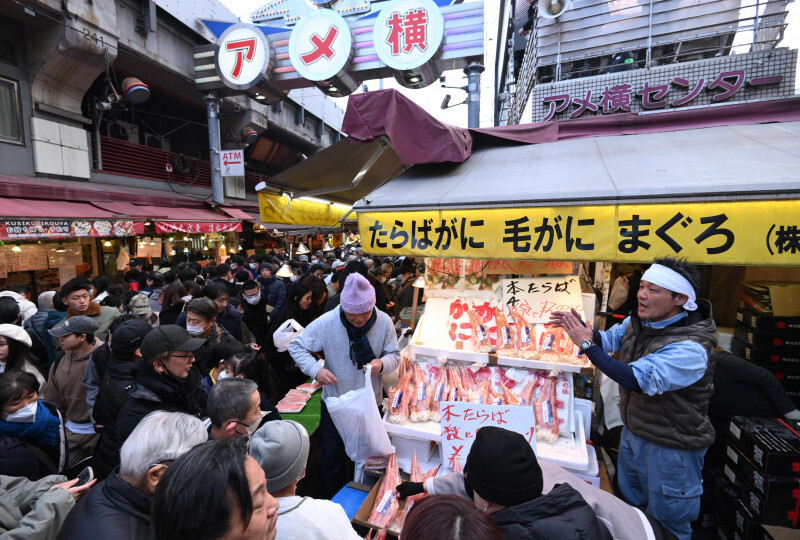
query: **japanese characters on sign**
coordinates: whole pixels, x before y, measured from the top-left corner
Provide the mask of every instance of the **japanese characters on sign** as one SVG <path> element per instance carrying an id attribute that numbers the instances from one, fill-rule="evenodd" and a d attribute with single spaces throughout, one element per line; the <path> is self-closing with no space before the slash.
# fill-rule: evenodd
<path id="1" fill-rule="evenodd" d="M 85 237 L 119 237 L 132 236 L 144 231 L 143 222 L 137 222 L 126 220 L 76 220 L 72 221 L 66 220 L 6 220 L 0 222 L 0 240 L 51 239 Z"/>
<path id="2" fill-rule="evenodd" d="M 535 420 L 532 406 L 508 405 L 480 405 L 467 402 L 441 402 L 441 429 L 442 437 L 441 441 L 443 452 L 444 465 L 452 470 L 457 460 L 463 467 L 478 430 L 483 427 L 490 426 L 499 427 L 522 434 L 536 451 Z"/>
<path id="3" fill-rule="evenodd" d="M 700 264 L 765 264 L 800 265 L 800 201 L 791 200 L 702 203 L 656 204 L 581 207 L 577 206 L 375 213 L 360 212 L 358 216 L 360 231 L 365 251 L 376 254 L 391 254 L 427 257 L 562 260 L 591 260 L 647 262 L 658 256 L 679 256 Z"/>
<path id="4" fill-rule="evenodd" d="M 208 233 L 231 232 L 242 232 L 242 222 L 181 222 L 155 221 L 156 234 L 169 233 Z"/>
<path id="5" fill-rule="evenodd" d="M 311 81 L 327 81 L 343 76 L 350 65 L 354 56 L 352 32 L 344 18 L 336 12 L 329 10 L 318 10 L 313 14 L 303 18 L 295 27 L 290 35 L 289 46 L 290 59 L 298 74 Z"/>
<path id="6" fill-rule="evenodd" d="M 244 176 L 245 173 L 244 164 L 243 150 L 222 150 L 220 156 L 221 172 L 221 176 L 225 177 L 236 176 Z"/>
<path id="7" fill-rule="evenodd" d="M 430 0 L 396 0 L 378 14 L 373 30 L 373 44 L 380 60 L 394 70 L 402 72 L 420 67 L 431 61 L 441 48 L 444 36 L 444 18 L 434 2 Z"/>
<path id="8" fill-rule="evenodd" d="M 263 79 L 269 80 L 274 68 L 275 60 L 275 52 L 268 38 L 255 25 L 244 23 L 239 23 L 231 26 L 220 36 L 219 47 L 215 57 L 215 64 L 217 72 L 222 82 L 230 88 L 237 90 L 245 90 L 255 85 Z"/>
<path id="9" fill-rule="evenodd" d="M 584 310 L 579 281 L 577 276 L 554 276 L 547 277 L 508 279 L 501 280 L 501 286 L 503 302 L 507 308 L 516 308 L 525 318 L 528 322 L 548 324 L 551 312 L 556 310 L 561 311 L 568 311 L 573 308 L 581 314 Z"/>
<path id="10" fill-rule="evenodd" d="M 779 84 L 784 80 L 784 75 L 777 75 L 758 77 L 748 77 L 744 68 L 719 72 L 713 79 L 701 77 L 691 80 L 678 76 L 663 84 L 654 84 L 647 80 L 640 86 L 635 86 L 623 82 L 608 84 L 593 90 L 589 89 L 579 95 L 569 92 L 547 95 L 543 98 L 542 105 L 546 111 L 541 121 L 551 121 L 558 113 L 564 113 L 568 119 L 578 118 L 588 112 L 600 114 L 631 112 L 635 99 L 640 101 L 641 109 L 646 111 L 690 105 L 703 90 L 712 94 L 711 103 L 717 103 L 730 99 L 746 84 L 750 87 L 758 87 Z"/>

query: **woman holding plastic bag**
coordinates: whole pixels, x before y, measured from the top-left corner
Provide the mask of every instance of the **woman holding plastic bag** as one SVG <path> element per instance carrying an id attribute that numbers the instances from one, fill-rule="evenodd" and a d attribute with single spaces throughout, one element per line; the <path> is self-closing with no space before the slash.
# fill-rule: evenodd
<path id="1" fill-rule="evenodd" d="M 375 308 L 375 292 L 368 280 L 359 274 L 351 274 L 347 279 L 340 297 L 340 306 L 326 313 L 306 327 L 304 331 L 289 344 L 289 352 L 302 371 L 324 386 L 319 432 L 323 495 L 329 499 L 351 479 L 353 465 L 345 448 L 345 444 L 328 410 L 326 401 L 364 388 L 366 367 L 371 367 L 371 385 L 374 396 L 374 408 L 354 412 L 350 407 L 347 414 L 364 415 L 356 425 L 369 426 L 377 413 L 377 404 L 381 397 L 381 374 L 391 373 L 399 365 L 399 354 L 394 326 L 389 316 Z M 370 444 L 376 455 L 389 453 L 388 438 L 375 437 L 373 433 L 345 433 L 348 438 L 361 437 Z M 326 364 L 322 368 L 311 353 L 323 352 Z"/>

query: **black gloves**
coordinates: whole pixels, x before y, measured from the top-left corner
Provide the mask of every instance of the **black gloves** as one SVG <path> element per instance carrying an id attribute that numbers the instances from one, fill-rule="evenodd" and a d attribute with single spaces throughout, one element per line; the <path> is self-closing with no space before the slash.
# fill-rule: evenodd
<path id="1" fill-rule="evenodd" d="M 396 490 L 400 499 L 415 495 L 424 493 L 423 483 L 419 482 L 412 482 L 404 482 L 396 486 Z"/>

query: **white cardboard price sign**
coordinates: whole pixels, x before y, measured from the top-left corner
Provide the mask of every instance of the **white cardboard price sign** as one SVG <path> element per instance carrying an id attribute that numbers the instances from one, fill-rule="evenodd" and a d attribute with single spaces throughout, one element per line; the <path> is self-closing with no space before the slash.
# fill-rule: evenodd
<path id="1" fill-rule="evenodd" d="M 221 176 L 225 177 L 236 176 L 245 176 L 244 166 L 243 150 L 226 150 L 221 152 L 220 158 Z"/>
<path id="2" fill-rule="evenodd" d="M 528 322 L 549 324 L 550 314 L 554 311 L 568 311 L 573 307 L 578 313 L 583 314 L 584 309 L 579 280 L 578 276 L 549 276 L 544 277 L 513 279 L 505 279 L 501 280 L 503 304 L 508 308 L 514 307 L 523 314 Z"/>
<path id="3" fill-rule="evenodd" d="M 482 405 L 465 402 L 441 402 L 441 423 L 442 437 L 441 441 L 443 452 L 444 465 L 452 469 L 457 460 L 463 467 L 478 430 L 483 427 L 492 426 L 500 427 L 523 435 L 535 451 L 536 447 L 535 426 L 535 420 L 532 406 L 515 405 Z"/>

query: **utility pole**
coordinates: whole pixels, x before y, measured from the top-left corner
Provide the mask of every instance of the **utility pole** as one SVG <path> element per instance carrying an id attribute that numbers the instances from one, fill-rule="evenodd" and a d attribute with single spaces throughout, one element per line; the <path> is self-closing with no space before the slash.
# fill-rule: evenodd
<path id="1" fill-rule="evenodd" d="M 203 97 L 207 106 L 208 128 L 210 155 L 210 167 L 212 198 L 213 203 L 220 205 L 224 204 L 224 198 L 222 181 L 220 163 L 220 141 L 219 106 L 219 100 L 215 92 L 210 92 Z"/>
<path id="2" fill-rule="evenodd" d="M 474 62 L 466 66 L 463 70 L 468 79 L 467 97 L 468 105 L 468 128 L 478 128 L 480 120 L 480 75 L 486 69 L 483 65 Z"/>

